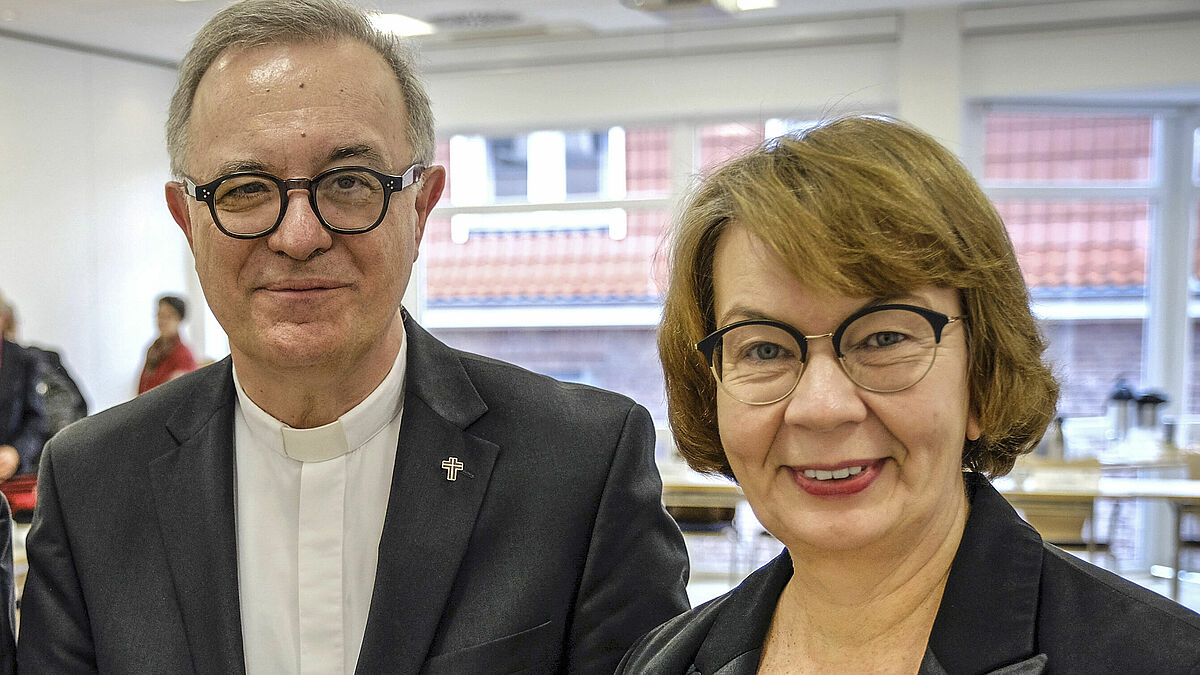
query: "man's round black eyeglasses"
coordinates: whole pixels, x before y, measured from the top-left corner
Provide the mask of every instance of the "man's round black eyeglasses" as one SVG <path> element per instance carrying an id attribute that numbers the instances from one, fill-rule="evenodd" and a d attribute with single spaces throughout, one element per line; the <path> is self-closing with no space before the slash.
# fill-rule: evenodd
<path id="1" fill-rule="evenodd" d="M 311 178 L 281 179 L 268 173 L 251 171 L 235 172 L 201 185 L 185 178 L 183 184 L 187 193 L 198 201 L 206 203 L 217 227 L 228 236 L 241 239 L 253 239 L 271 234 L 282 222 L 287 208 L 289 191 L 307 190 L 311 208 L 324 228 L 339 234 L 356 234 L 371 231 L 383 221 L 392 193 L 401 191 L 418 181 L 426 167 L 416 162 L 399 175 L 389 175 L 361 166 L 334 167 Z"/>

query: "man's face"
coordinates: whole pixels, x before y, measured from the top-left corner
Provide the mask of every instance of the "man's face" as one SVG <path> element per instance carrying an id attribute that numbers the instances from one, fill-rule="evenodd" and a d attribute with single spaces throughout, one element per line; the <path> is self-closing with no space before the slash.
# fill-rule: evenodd
<path id="1" fill-rule="evenodd" d="M 392 195 L 383 223 L 366 234 L 340 235 L 323 228 L 311 209 L 306 191 L 291 191 L 283 221 L 271 235 L 251 240 L 234 239 L 217 230 L 206 205 L 168 184 L 167 200 L 193 251 L 197 272 L 211 309 L 228 334 L 232 352 L 240 367 L 280 369 L 320 366 L 345 369 L 374 360 L 392 362 L 384 352 L 398 343 L 399 306 L 415 260 L 428 213 L 439 197 L 444 178 L 441 167 L 433 167 L 422 182 Z M 400 174 L 415 160 L 406 132 L 407 109 L 395 77 L 381 57 L 356 40 L 281 45 L 226 50 L 205 74 L 195 95 L 185 168 L 189 177 L 200 185 L 237 170 L 265 171 L 281 178 L 312 177 L 330 167 L 360 165 L 390 174 Z"/>

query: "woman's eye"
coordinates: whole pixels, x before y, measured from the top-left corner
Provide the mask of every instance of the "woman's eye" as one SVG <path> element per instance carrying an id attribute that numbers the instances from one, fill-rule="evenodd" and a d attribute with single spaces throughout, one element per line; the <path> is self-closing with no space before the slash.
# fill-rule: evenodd
<path id="1" fill-rule="evenodd" d="M 908 337 L 902 333 L 891 331 L 886 331 L 870 334 L 864 342 L 865 346 L 872 348 L 881 348 L 893 346 L 902 342 Z"/>
<path id="2" fill-rule="evenodd" d="M 771 343 L 761 343 L 751 347 L 748 351 L 750 357 L 757 360 L 772 360 L 778 358 L 782 351 L 779 345 Z"/>

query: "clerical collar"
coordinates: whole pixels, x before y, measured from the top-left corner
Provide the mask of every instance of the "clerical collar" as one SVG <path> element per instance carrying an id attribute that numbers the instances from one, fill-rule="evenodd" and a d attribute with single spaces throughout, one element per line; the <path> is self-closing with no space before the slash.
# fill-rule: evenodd
<path id="1" fill-rule="evenodd" d="M 254 444 L 301 462 L 322 462 L 340 457 L 359 448 L 379 433 L 402 411 L 403 395 L 408 338 L 404 335 L 396 360 L 387 376 L 366 399 L 334 421 L 320 427 L 305 429 L 294 428 L 278 420 L 262 409 L 247 396 L 241 385 L 234 366 L 233 375 L 238 400 L 246 425 Z"/>

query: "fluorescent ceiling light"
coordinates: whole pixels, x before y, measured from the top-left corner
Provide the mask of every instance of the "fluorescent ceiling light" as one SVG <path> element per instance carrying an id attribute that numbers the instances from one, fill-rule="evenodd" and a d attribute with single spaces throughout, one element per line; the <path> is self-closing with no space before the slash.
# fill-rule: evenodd
<path id="1" fill-rule="evenodd" d="M 427 35 L 435 32 L 434 26 L 426 22 L 407 16 L 396 14 L 373 14 L 371 20 L 373 25 L 380 30 L 402 36 L 408 36 Z"/>
<path id="2" fill-rule="evenodd" d="M 741 11 L 748 11 L 752 10 L 773 8 L 777 7 L 777 0 L 737 0 L 737 8 Z"/>

